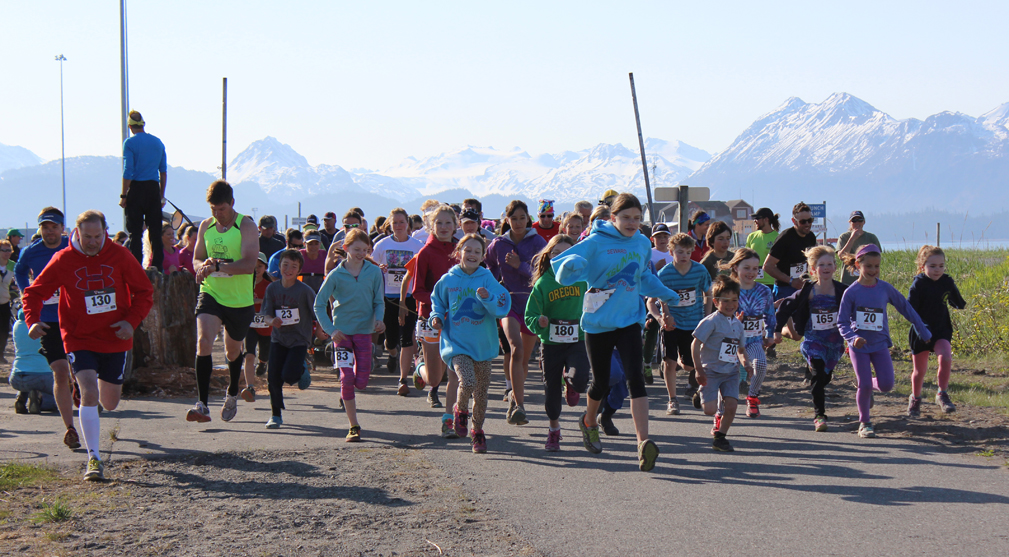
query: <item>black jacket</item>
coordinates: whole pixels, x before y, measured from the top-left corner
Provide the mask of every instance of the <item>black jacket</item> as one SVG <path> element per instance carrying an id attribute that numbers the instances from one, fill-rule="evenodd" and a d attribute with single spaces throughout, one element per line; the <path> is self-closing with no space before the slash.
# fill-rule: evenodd
<path id="1" fill-rule="evenodd" d="M 815 283 L 806 280 L 802 288 L 783 300 L 776 311 L 776 322 L 775 332 L 780 334 L 790 317 L 795 325 L 795 330 L 800 336 L 804 335 L 810 317 L 809 304 L 809 298 L 814 289 Z M 842 296 L 848 286 L 838 281 L 833 280 L 836 301 L 839 307 Z"/>

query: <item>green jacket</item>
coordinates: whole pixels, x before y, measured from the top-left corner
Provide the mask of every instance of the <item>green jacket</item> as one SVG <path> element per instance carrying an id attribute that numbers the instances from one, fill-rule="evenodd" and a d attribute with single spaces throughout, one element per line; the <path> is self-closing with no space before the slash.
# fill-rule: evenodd
<path id="1" fill-rule="evenodd" d="M 587 282 L 578 282 L 570 286 L 562 286 L 557 282 L 553 269 L 548 267 L 546 273 L 537 280 L 529 296 L 525 310 L 525 321 L 527 328 L 540 338 L 542 343 L 551 345 L 562 344 L 550 340 L 550 327 L 540 327 L 538 321 L 539 315 L 545 315 L 553 322 L 560 321 L 569 322 L 565 325 L 579 324 L 582 314 L 584 297 L 587 290 Z M 578 325 L 578 342 L 584 341 L 584 330 Z"/>

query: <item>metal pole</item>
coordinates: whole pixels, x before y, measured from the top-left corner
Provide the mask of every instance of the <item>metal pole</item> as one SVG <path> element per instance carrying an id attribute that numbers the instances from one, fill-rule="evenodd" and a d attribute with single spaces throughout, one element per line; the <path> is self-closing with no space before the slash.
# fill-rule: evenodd
<path id="1" fill-rule="evenodd" d="M 936 224 L 936 247 L 940 247 L 940 224 L 938 221 Z"/>
<path id="2" fill-rule="evenodd" d="M 823 245 L 827 247 L 827 227 L 826 206 L 826 202 L 824 199 L 823 203 L 824 209 L 824 222 Z"/>
<path id="3" fill-rule="evenodd" d="M 227 133 L 227 78 L 223 77 L 223 94 L 222 125 L 222 163 L 221 167 L 222 171 L 222 180 L 226 180 L 226 155 L 227 139 L 226 141 Z"/>
<path id="4" fill-rule="evenodd" d="M 298 229 L 301 230 L 303 225 L 301 223 L 301 216 L 302 218 L 301 209 L 301 202 L 298 202 L 298 218 L 299 220 Z"/>
<path id="5" fill-rule="evenodd" d="M 65 216 L 66 214 L 66 196 L 65 173 L 65 142 L 64 119 L 63 83 L 62 66 L 62 62 L 67 59 L 61 54 L 56 56 L 56 60 L 60 62 L 60 88 L 61 110 L 61 160 L 62 182 L 62 209 Z"/>
<path id="6" fill-rule="evenodd" d="M 126 11 L 125 0 L 120 0 L 120 20 L 121 42 L 121 107 L 122 115 L 121 122 L 122 140 L 124 143 L 129 136 L 129 130 L 127 125 L 128 109 L 127 86 L 126 40 Z"/>
<path id="7" fill-rule="evenodd" d="M 678 218 L 679 222 L 678 229 L 678 233 L 687 233 L 689 216 L 688 212 L 689 194 L 689 186 L 685 185 L 680 185 L 678 189 Z"/>
<path id="8" fill-rule="evenodd" d="M 640 152 L 649 212 L 649 220 L 654 223 L 656 221 L 655 217 L 646 159 L 640 122 L 639 113 L 633 74 L 631 71 L 629 77 L 637 131 Z"/>

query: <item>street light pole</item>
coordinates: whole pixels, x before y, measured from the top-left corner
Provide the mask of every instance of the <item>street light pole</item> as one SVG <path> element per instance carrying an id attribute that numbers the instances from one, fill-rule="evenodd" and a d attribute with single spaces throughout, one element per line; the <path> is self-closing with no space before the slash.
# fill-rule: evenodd
<path id="1" fill-rule="evenodd" d="M 62 206 L 63 214 L 66 215 L 66 197 L 65 174 L 65 143 L 64 120 L 63 95 L 63 81 L 62 66 L 63 62 L 67 60 L 64 55 L 60 54 L 55 57 L 55 60 L 60 62 L 60 89 L 61 111 L 61 155 L 62 177 L 62 196 L 63 202 Z"/>

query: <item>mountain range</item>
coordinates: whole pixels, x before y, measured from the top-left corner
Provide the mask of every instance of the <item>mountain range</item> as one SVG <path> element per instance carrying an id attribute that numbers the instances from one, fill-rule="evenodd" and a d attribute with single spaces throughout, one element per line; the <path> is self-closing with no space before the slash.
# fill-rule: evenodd
<path id="1" fill-rule="evenodd" d="M 679 141 L 647 138 L 645 147 L 652 187 L 684 183 L 711 188 L 711 199 L 743 198 L 757 206 L 768 206 L 785 216 L 798 200 L 828 203 L 828 215 L 842 228 L 851 209 L 882 212 L 908 212 L 936 208 L 976 214 L 997 212 L 1009 206 L 1009 102 L 977 118 L 954 112 L 943 112 L 924 119 L 897 120 L 847 93 L 835 93 L 820 103 L 806 103 L 795 97 L 753 122 L 726 150 L 713 155 Z M 251 212 L 296 216 L 299 200 L 304 214 L 333 210 L 339 213 L 354 205 L 366 208 L 369 217 L 402 205 L 413 213 L 427 196 L 454 202 L 473 195 L 483 199 L 487 216 L 497 215 L 510 199 L 555 199 L 563 211 L 579 199 L 595 200 L 608 188 L 645 195 L 638 149 L 616 144 L 600 144 L 582 150 L 533 155 L 519 148 L 502 149 L 472 146 L 424 158 L 409 157 L 385 170 L 349 169 L 330 164 L 310 165 L 303 155 L 271 136 L 248 145 L 228 166 L 228 180 L 235 185 L 239 205 Z M 60 161 L 43 162 L 25 148 L 0 145 L 0 187 L 9 202 L 0 209 L 0 224 L 15 223 L 37 213 L 38 199 L 59 200 Z M 92 205 L 116 215 L 120 170 L 118 157 L 74 157 L 67 160 L 68 212 Z M 168 197 L 187 210 L 204 214 L 203 193 L 213 174 L 170 167 Z M 33 196 L 9 195 L 21 191 L 33 191 Z"/>

